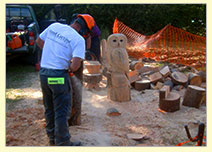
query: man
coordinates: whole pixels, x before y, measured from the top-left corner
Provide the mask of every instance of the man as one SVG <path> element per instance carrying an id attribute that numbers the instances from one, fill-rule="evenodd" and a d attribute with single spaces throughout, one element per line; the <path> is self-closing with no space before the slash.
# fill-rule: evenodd
<path id="1" fill-rule="evenodd" d="M 85 56 L 85 40 L 81 35 L 87 34 L 91 31 L 94 26 L 95 21 L 89 14 L 83 15 L 79 14 L 76 20 L 73 24 L 69 25 L 58 23 L 53 23 L 42 32 L 36 41 L 39 47 L 43 49 L 41 61 L 40 78 L 41 85 L 45 110 L 46 130 L 49 140 L 50 145 L 65 146 L 78 146 L 82 143 L 78 142 L 70 142 L 70 135 L 67 121 L 70 116 L 72 102 L 70 81 L 68 71 L 73 72 L 79 68 L 81 64 L 81 60 L 83 60 Z"/>
<path id="2" fill-rule="evenodd" d="M 86 43 L 86 52 L 85 56 L 86 60 L 96 60 L 100 61 L 100 40 L 101 32 L 99 28 L 96 23 L 95 21 L 95 25 L 92 31 L 89 35 L 83 35 L 84 39 L 85 37 Z M 78 14 L 76 13 L 72 15 L 71 23 L 73 23 L 77 17 Z"/>

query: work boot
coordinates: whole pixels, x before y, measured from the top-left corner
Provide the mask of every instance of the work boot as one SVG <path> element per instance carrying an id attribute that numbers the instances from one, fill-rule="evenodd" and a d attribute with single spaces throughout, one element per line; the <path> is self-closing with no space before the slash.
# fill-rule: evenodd
<path id="1" fill-rule="evenodd" d="M 81 142 L 79 141 L 74 142 L 68 141 L 58 146 L 81 146 Z"/>

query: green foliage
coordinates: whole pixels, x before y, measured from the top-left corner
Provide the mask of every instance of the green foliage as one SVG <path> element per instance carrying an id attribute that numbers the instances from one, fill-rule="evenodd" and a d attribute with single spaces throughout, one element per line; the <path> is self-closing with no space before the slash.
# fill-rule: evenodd
<path id="1" fill-rule="evenodd" d="M 181 28 L 189 32 L 196 34 L 206 36 L 206 4 L 62 4 L 63 9 L 63 15 L 67 20 L 69 24 L 72 13 L 87 13 L 92 15 L 95 19 L 97 23 L 101 30 L 106 29 L 112 33 L 113 23 L 116 17 L 125 24 L 134 30 L 142 34 L 150 35 L 156 32 L 164 27 L 168 24 Z M 32 5 L 35 10 L 37 16 L 40 20 L 49 9 L 53 8 L 54 5 L 46 4 L 40 4 Z"/>

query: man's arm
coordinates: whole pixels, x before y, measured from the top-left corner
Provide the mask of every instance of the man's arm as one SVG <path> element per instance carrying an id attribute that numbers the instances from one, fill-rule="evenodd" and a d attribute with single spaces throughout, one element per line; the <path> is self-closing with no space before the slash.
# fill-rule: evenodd
<path id="1" fill-rule="evenodd" d="M 37 45 L 42 49 L 44 45 L 45 40 L 44 42 L 39 36 L 36 40 Z"/>
<path id="2" fill-rule="evenodd" d="M 86 49 L 90 49 L 91 47 L 91 37 L 90 34 L 86 40 Z"/>
<path id="3" fill-rule="evenodd" d="M 75 72 L 76 71 L 80 68 L 82 59 L 78 57 L 74 57 L 73 59 L 72 57 L 72 62 L 70 66 L 70 70 L 71 72 Z"/>

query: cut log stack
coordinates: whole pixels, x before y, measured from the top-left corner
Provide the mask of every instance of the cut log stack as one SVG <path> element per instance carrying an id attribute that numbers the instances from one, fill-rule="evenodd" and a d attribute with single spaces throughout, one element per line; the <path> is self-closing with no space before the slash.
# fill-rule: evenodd
<path id="1" fill-rule="evenodd" d="M 99 89 L 99 83 L 102 79 L 101 68 L 101 64 L 97 61 L 85 61 L 84 64 L 83 78 L 86 83 L 87 83 L 86 88 L 91 89 Z"/>
<path id="2" fill-rule="evenodd" d="M 159 108 L 167 112 L 172 112 L 176 111 L 180 109 L 180 96 L 176 91 L 179 91 L 183 89 L 187 89 L 185 94 L 184 95 L 183 105 L 186 106 L 199 108 L 200 105 L 206 105 L 206 88 L 204 88 L 206 79 L 206 73 L 201 71 L 192 72 L 185 74 L 183 72 L 179 72 L 179 70 L 175 68 L 174 70 L 169 67 L 170 66 L 165 66 L 160 69 L 158 68 L 160 67 L 152 67 L 147 65 L 147 66 L 141 63 L 141 61 L 132 61 L 130 65 L 130 69 L 132 70 L 129 74 L 129 78 L 131 85 L 135 90 L 140 91 L 147 89 L 152 89 L 159 90 L 160 97 L 159 104 Z M 137 64 L 142 66 L 139 66 L 135 67 L 136 63 Z M 175 92 L 171 91 L 175 90 Z"/>

